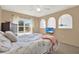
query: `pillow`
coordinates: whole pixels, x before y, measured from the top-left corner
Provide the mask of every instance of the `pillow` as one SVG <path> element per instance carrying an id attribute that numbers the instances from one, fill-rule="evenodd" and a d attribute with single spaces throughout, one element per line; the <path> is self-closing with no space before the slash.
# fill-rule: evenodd
<path id="1" fill-rule="evenodd" d="M 1 34 L 0 35 L 0 52 L 7 51 L 11 48 L 11 44 L 10 40 L 6 38 L 6 37 Z"/>
<path id="2" fill-rule="evenodd" d="M 9 31 L 6 31 L 4 35 L 12 42 L 16 42 L 17 40 L 17 39 L 13 32 Z"/>
<path id="3" fill-rule="evenodd" d="M 0 31 L 0 34 L 4 35 L 4 32 Z"/>

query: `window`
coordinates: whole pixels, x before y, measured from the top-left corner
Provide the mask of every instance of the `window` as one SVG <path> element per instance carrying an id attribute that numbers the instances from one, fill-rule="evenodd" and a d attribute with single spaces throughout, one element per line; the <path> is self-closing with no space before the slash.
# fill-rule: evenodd
<path id="1" fill-rule="evenodd" d="M 24 31 L 27 32 L 32 33 L 32 30 L 33 22 L 30 18 L 28 21 L 27 19 L 24 23 L 24 27 L 25 25 Z"/>
<path id="2" fill-rule="evenodd" d="M 29 19 L 22 19 L 24 20 L 19 20 L 18 23 L 18 27 L 17 25 L 18 31 L 17 29 L 18 33 L 27 33 L 25 34 L 29 33 L 32 33 L 32 24 L 33 26 L 32 21 L 31 19 L 27 20 Z"/>
<path id="3" fill-rule="evenodd" d="M 47 27 L 52 28 L 56 28 L 56 19 L 53 17 L 52 17 L 48 19 Z"/>
<path id="4" fill-rule="evenodd" d="M 66 28 L 71 29 L 72 27 L 72 16 L 68 14 L 65 14 L 61 16 L 60 15 L 59 20 L 58 27 L 61 28 Z"/>
<path id="5" fill-rule="evenodd" d="M 40 24 L 40 28 L 46 28 L 46 23 L 45 19 L 41 19 Z"/>
<path id="6" fill-rule="evenodd" d="M 24 32 L 24 21 L 20 20 L 19 22 L 18 20 L 18 26 L 17 27 L 19 32 Z"/>
<path id="7" fill-rule="evenodd" d="M 32 19 L 23 19 L 23 18 L 19 18 L 19 19 L 17 19 L 17 20 L 15 19 L 15 20 L 14 19 L 12 23 L 17 25 L 14 27 L 13 28 L 18 28 L 16 29 L 17 33 L 16 33 L 17 35 L 30 34 L 32 33 L 33 22 Z M 11 27 L 12 28 L 12 27 Z"/>
<path id="8" fill-rule="evenodd" d="M 24 21 L 20 20 L 19 22 L 19 26 L 24 26 Z"/>

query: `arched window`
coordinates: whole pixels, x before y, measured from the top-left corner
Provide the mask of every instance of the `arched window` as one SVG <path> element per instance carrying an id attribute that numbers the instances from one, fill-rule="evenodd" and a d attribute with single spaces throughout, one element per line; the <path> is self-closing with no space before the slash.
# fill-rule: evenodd
<path id="1" fill-rule="evenodd" d="M 65 14 L 59 17 L 59 25 L 58 23 L 59 26 L 57 27 L 62 28 L 70 28 L 71 30 L 72 26 L 72 16 L 68 14 Z"/>
<path id="2" fill-rule="evenodd" d="M 56 19 L 53 17 L 52 17 L 48 19 L 47 27 L 54 28 L 56 28 Z"/>
<path id="3" fill-rule="evenodd" d="M 40 28 L 46 28 L 46 23 L 45 19 L 41 19 L 40 24 Z"/>

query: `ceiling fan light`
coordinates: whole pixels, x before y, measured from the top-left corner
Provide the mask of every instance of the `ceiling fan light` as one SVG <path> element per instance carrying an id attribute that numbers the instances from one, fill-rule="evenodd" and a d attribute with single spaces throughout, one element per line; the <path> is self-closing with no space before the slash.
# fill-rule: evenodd
<path id="1" fill-rule="evenodd" d="M 38 12 L 42 10 L 39 8 L 36 9 Z"/>

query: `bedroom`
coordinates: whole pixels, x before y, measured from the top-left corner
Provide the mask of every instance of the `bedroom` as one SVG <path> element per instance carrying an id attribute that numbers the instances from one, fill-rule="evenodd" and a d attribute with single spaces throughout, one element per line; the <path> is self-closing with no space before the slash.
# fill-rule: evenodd
<path id="1" fill-rule="evenodd" d="M 5 32 L 6 31 L 11 31 L 17 36 L 21 36 L 22 38 L 22 35 L 30 35 L 28 34 L 33 35 L 31 34 L 35 33 L 37 34 L 33 34 L 37 36 L 39 32 L 39 34 L 44 34 L 52 36 L 52 34 L 54 34 L 58 42 L 58 44 L 55 48 L 55 51 L 52 51 L 52 54 L 56 53 L 55 54 L 59 53 L 57 54 L 69 53 L 67 54 L 73 53 L 71 54 L 75 53 L 79 53 L 79 38 L 78 34 L 79 36 L 78 30 L 79 32 L 78 24 L 79 20 L 77 19 L 79 19 L 78 14 L 79 16 L 78 9 L 79 11 L 79 6 L 77 5 L 8 5 L 10 6 L 6 5 L 1 5 L 0 8 L 0 27 L 1 31 Z M 55 28 L 54 29 L 54 31 L 52 28 L 51 27 Z M 47 32 L 46 29 L 49 29 Z M 50 32 L 51 30 L 52 29 L 52 33 Z M 65 21 L 64 21 L 62 20 L 66 19 Z M 31 37 L 33 38 L 36 36 Z M 53 20 L 53 21 L 50 20 L 54 19 Z M 40 53 L 41 52 L 37 53 L 40 54 Z M 68 18 L 68 21 L 66 21 L 67 20 Z M 45 28 L 48 27 L 50 28 Z M 34 51 L 33 52 L 35 55 Z"/>

